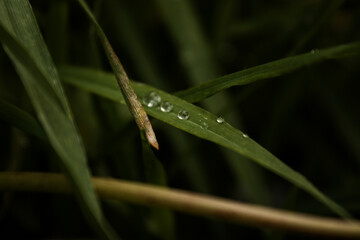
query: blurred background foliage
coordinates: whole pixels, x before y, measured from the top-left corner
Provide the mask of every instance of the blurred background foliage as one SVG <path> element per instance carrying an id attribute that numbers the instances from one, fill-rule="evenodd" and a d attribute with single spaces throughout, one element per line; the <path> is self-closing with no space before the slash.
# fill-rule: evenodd
<path id="1" fill-rule="evenodd" d="M 250 1 L 224 0 L 155 0 L 151 1 L 95 0 L 88 2 L 108 37 L 131 79 L 147 83 L 168 92 L 176 92 L 220 76 L 285 57 L 360 40 L 360 2 L 355 0 L 341 1 L 337 0 L 275 1 L 256 0 Z M 222 116 L 232 125 L 242 130 L 288 165 L 305 176 L 321 190 L 348 210 L 355 217 L 360 217 L 360 125 L 360 87 L 359 56 L 345 59 L 327 61 L 278 78 L 260 81 L 247 86 L 231 88 L 198 104 L 209 111 Z M 152 121 L 161 149 L 156 155 L 163 165 L 169 186 L 249 202 L 301 212 L 332 216 L 328 209 L 284 180 L 244 158 L 212 143 L 206 142 L 154 119 Z M 140 136 L 126 107 L 70 86 L 64 86 L 86 147 L 90 167 L 94 176 L 106 176 L 144 182 Z M 94 238 L 73 196 L 26 193 L 1 194 L 0 229 L 2 239 L 31 239 Z M 76 1 L 56 0 L 32 0 L 31 3 L 48 48 L 57 66 L 65 65 L 82 66 L 111 71 L 93 28 Z M 56 155 L 46 142 L 13 127 L 9 123 L 0 120 L 0 171 L 60 171 L 55 161 Z M 241 238 L 282 239 L 303 239 L 300 235 L 272 230 L 241 226 L 174 212 L 175 239 L 237 239 Z M 156 223 L 149 209 L 119 202 L 103 201 L 102 205 L 107 218 L 124 239 L 163 239 L 169 237 L 164 227 Z M 0 48 L 0 97 L 36 116 L 30 102 L 14 69 L 4 51 Z"/>

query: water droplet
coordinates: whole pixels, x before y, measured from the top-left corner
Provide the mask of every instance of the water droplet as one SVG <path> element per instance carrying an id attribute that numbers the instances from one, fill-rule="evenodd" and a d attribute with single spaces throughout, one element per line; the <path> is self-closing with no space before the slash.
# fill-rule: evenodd
<path id="1" fill-rule="evenodd" d="M 225 119 L 221 116 L 220 116 L 216 119 L 217 123 L 221 123 L 220 124 L 225 122 Z"/>
<path id="2" fill-rule="evenodd" d="M 148 93 L 144 96 L 143 100 L 143 104 L 144 104 L 148 107 L 155 107 L 161 102 L 161 98 L 160 95 L 155 92 L 152 92 L 154 91 Z"/>
<path id="3" fill-rule="evenodd" d="M 247 134 L 243 133 L 242 135 L 244 138 L 248 138 L 249 136 Z"/>
<path id="4" fill-rule="evenodd" d="M 171 102 L 165 101 L 161 104 L 160 108 L 162 112 L 171 112 L 173 108 L 173 104 L 169 103 Z"/>
<path id="5" fill-rule="evenodd" d="M 180 110 L 178 114 L 178 118 L 182 120 L 186 120 L 189 119 L 190 115 L 188 111 L 184 110 Z"/>
<path id="6" fill-rule="evenodd" d="M 205 122 L 200 120 L 200 127 L 203 129 L 207 129 L 208 128 L 208 124 Z"/>

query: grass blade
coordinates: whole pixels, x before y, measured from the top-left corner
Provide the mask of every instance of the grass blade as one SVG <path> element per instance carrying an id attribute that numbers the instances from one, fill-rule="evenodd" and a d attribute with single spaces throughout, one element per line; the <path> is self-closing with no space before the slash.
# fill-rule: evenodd
<path id="1" fill-rule="evenodd" d="M 360 41 L 348 44 L 342 45 L 322 50 L 318 50 L 303 54 L 278 60 L 227 75 L 207 82 L 179 92 L 175 95 L 189 102 L 196 102 L 207 98 L 221 91 L 234 86 L 244 85 L 252 83 L 259 80 L 267 79 L 277 77 L 294 71 L 306 66 L 328 59 L 340 58 L 352 55 L 360 54 Z"/>
<path id="2" fill-rule="evenodd" d="M 133 82 L 134 89 L 139 96 L 145 96 L 148 92 L 153 91 L 157 92 L 161 97 L 163 101 L 167 101 L 173 104 L 173 111 L 166 113 L 162 112 L 159 108 L 146 108 L 148 114 L 164 122 L 189 133 L 228 148 L 252 160 L 271 171 L 284 178 L 293 184 L 313 195 L 317 199 L 336 213 L 343 217 L 349 217 L 349 214 L 344 209 L 322 193 L 303 176 L 286 165 L 273 155 L 239 130 L 226 123 L 218 124 L 216 116 L 199 107 L 195 106 L 184 100 L 144 84 Z M 126 103 L 120 94 L 113 75 L 99 71 L 81 68 L 65 67 L 60 69 L 61 76 L 64 81 L 97 94 L 113 100 Z M 186 110 L 190 115 L 189 120 L 180 120 L 177 113 L 181 110 Z"/>
<path id="3" fill-rule="evenodd" d="M 212 78 L 216 77 L 216 64 L 211 53 L 209 45 L 203 33 L 201 28 L 196 19 L 195 15 L 192 11 L 191 6 L 187 0 L 178 1 L 156 0 L 156 2 L 164 17 L 169 30 L 171 32 L 172 36 L 178 47 L 180 59 L 184 65 L 191 80 L 199 84 Z"/>
<path id="4" fill-rule="evenodd" d="M 151 124 L 145 111 L 137 97 L 137 96 L 123 67 L 114 51 L 109 42 L 105 34 L 92 13 L 84 0 L 78 0 L 78 1 L 92 22 L 95 26 L 100 39 L 104 48 L 109 61 L 114 72 L 122 93 L 125 97 L 126 103 L 130 111 L 134 118 L 136 123 L 141 131 L 145 131 L 147 139 L 154 148 L 159 149 L 159 146 L 154 132 Z"/>
<path id="5" fill-rule="evenodd" d="M 142 148 L 143 165 L 145 181 L 149 183 L 158 185 L 162 186 L 166 186 L 167 185 L 165 172 L 161 163 L 157 158 L 148 144 L 146 140 L 146 138 L 145 133 L 141 132 Z"/>
<path id="6" fill-rule="evenodd" d="M 69 41 L 68 37 L 69 35 L 68 30 L 69 22 L 68 24 L 69 18 L 69 6 L 67 1 L 49 1 L 50 7 L 48 14 L 48 26 L 52 26 L 46 30 L 47 46 L 51 54 L 53 59 L 56 64 L 63 64 L 67 61 L 68 57 Z"/>
<path id="7" fill-rule="evenodd" d="M 122 180 L 117 180 L 109 178 L 93 178 L 93 182 L 96 190 L 102 198 L 128 202 L 136 204 L 152 206 L 160 206 L 195 215 L 229 221 L 234 223 L 252 225 L 267 228 L 276 228 L 285 230 L 302 232 L 304 234 L 313 234 L 331 237 L 340 237 L 359 238 L 360 234 L 360 221 L 347 221 L 306 214 L 298 213 L 244 203 L 182 190 L 168 189 L 152 185 Z M 0 172 L 0 191 L 26 191 L 52 193 L 69 193 L 69 186 L 61 174 L 30 172 L 10 173 L 12 172 Z"/>
<path id="8" fill-rule="evenodd" d="M 87 166 L 85 152 L 80 138 L 75 127 L 67 101 L 61 86 L 57 72 L 45 45 L 39 30 L 29 2 L 25 0 L 0 0 L 0 39 L 6 51 L 13 63 L 27 91 L 37 113 L 39 119 L 52 146 L 59 156 L 66 172 L 84 211 L 93 226 L 102 237 L 108 239 L 116 239 L 116 236 L 109 227 L 103 217 L 99 204 L 92 186 L 90 172 Z"/>
<path id="9" fill-rule="evenodd" d="M 154 153 L 146 139 L 145 133 L 141 132 L 142 148 L 144 175 L 146 183 L 167 187 L 167 184 L 165 172 L 161 163 L 157 158 Z M 156 208 L 149 209 L 149 214 L 147 224 L 151 231 L 160 239 L 166 239 L 168 240 L 175 239 L 174 226 L 174 220 L 172 212 L 166 209 Z"/>
<path id="10" fill-rule="evenodd" d="M 141 23 L 131 15 L 132 8 L 123 2 L 114 0 L 104 2 L 103 7 L 109 17 L 109 21 L 116 22 L 116 31 L 112 33 L 113 44 L 120 43 L 124 46 L 124 50 L 129 56 L 139 75 L 139 80 L 140 80 L 154 86 L 166 86 L 167 82 L 162 77 L 156 62 L 155 54 L 152 51 L 143 31 L 141 31 Z"/>

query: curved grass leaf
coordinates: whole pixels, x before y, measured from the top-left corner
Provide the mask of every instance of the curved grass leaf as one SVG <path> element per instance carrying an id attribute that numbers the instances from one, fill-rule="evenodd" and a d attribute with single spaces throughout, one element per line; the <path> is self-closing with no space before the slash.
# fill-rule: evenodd
<path id="1" fill-rule="evenodd" d="M 322 50 L 313 50 L 312 52 L 286 58 L 271 62 L 227 75 L 207 82 L 203 84 L 197 85 L 189 89 L 176 93 L 177 96 L 189 102 L 196 102 L 207 98 L 221 91 L 233 86 L 244 85 L 260 80 L 276 77 L 289 73 L 306 66 L 328 59 L 340 58 L 352 55 L 360 54 L 360 41 L 348 44 L 342 45 Z"/>
<path id="2" fill-rule="evenodd" d="M 148 183 L 162 186 L 166 187 L 167 185 L 166 177 L 164 169 L 161 163 L 155 155 L 152 149 L 147 140 L 144 132 L 141 132 L 142 148 L 142 152 L 144 175 L 144 180 Z M 175 239 L 174 224 L 174 220 L 173 215 L 171 211 L 167 209 L 155 208 L 149 208 L 149 214 L 147 224 L 150 230 L 161 239 L 166 239 L 168 240 Z"/>
<path id="3" fill-rule="evenodd" d="M 110 0 L 102 3 L 102 7 L 107 13 L 111 21 L 116 22 L 117 27 L 117 31 L 112 33 L 112 39 L 119 41 L 123 44 L 125 50 L 128 54 L 135 68 L 139 74 L 139 80 L 147 82 L 154 86 L 163 86 L 170 85 L 162 77 L 159 71 L 159 66 L 157 65 L 149 43 L 141 30 L 141 23 L 130 14 L 133 9 L 123 2 L 115 0 Z"/>
<path id="4" fill-rule="evenodd" d="M 67 101 L 62 89 L 56 69 L 44 43 L 28 0 L 0 0 L 0 40 L 4 48 L 15 66 L 18 73 L 33 104 L 42 125 L 52 146 L 59 156 L 66 173 L 74 188 L 76 194 L 80 201 L 80 205 L 83 209 L 89 220 L 100 235 L 106 239 L 116 239 L 116 236 L 107 224 L 102 214 L 99 204 L 92 186 L 90 172 L 87 166 L 85 152 L 82 143 L 75 127 Z"/>
<path id="5" fill-rule="evenodd" d="M 168 113 L 162 112 L 158 107 L 150 108 L 146 108 L 148 114 L 164 122 L 189 133 L 228 148 L 252 160 L 271 171 L 284 178 L 293 184 L 306 191 L 342 217 L 349 217 L 349 214 L 342 207 L 338 205 L 322 193 L 303 176 L 290 168 L 269 152 L 239 130 L 225 122 L 221 124 L 217 123 L 217 116 L 210 113 L 205 110 L 177 97 L 144 84 L 133 82 L 134 89 L 139 96 L 145 96 L 148 92 L 153 91 L 157 92 L 161 97 L 163 101 L 167 101 L 173 104 L 173 110 Z M 119 93 L 115 78 L 112 74 L 106 73 L 99 71 L 82 68 L 68 67 L 59 68 L 61 78 L 66 82 L 107 98 L 124 103 L 126 103 Z M 190 115 L 189 120 L 180 120 L 177 113 L 181 110 L 186 110 Z"/>
<path id="6" fill-rule="evenodd" d="M 193 82 L 200 83 L 212 78 L 216 77 L 216 64 L 210 50 L 209 45 L 195 16 L 192 10 L 191 5 L 187 0 L 178 1 L 156 0 L 156 3 L 164 18 L 170 32 L 178 48 L 180 59 L 187 71 L 189 77 Z"/>

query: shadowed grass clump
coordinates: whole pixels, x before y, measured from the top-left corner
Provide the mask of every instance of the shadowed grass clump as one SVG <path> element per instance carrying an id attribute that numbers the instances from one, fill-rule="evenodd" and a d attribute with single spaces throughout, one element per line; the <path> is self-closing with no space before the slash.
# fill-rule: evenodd
<path id="1" fill-rule="evenodd" d="M 359 237 L 360 194 L 359 190 L 360 144 L 359 80 L 360 42 L 360 4 L 355 1 L 334 0 L 293 3 L 258 1 L 170 1 L 60 0 L 45 2 L 22 0 L 0 0 L 0 133 L 1 137 L 0 186 L 0 238 L 9 239 L 29 238 L 173 239 L 303 239 L 302 233 L 317 235 Z M 72 193 L 75 197 L 58 193 Z"/>

